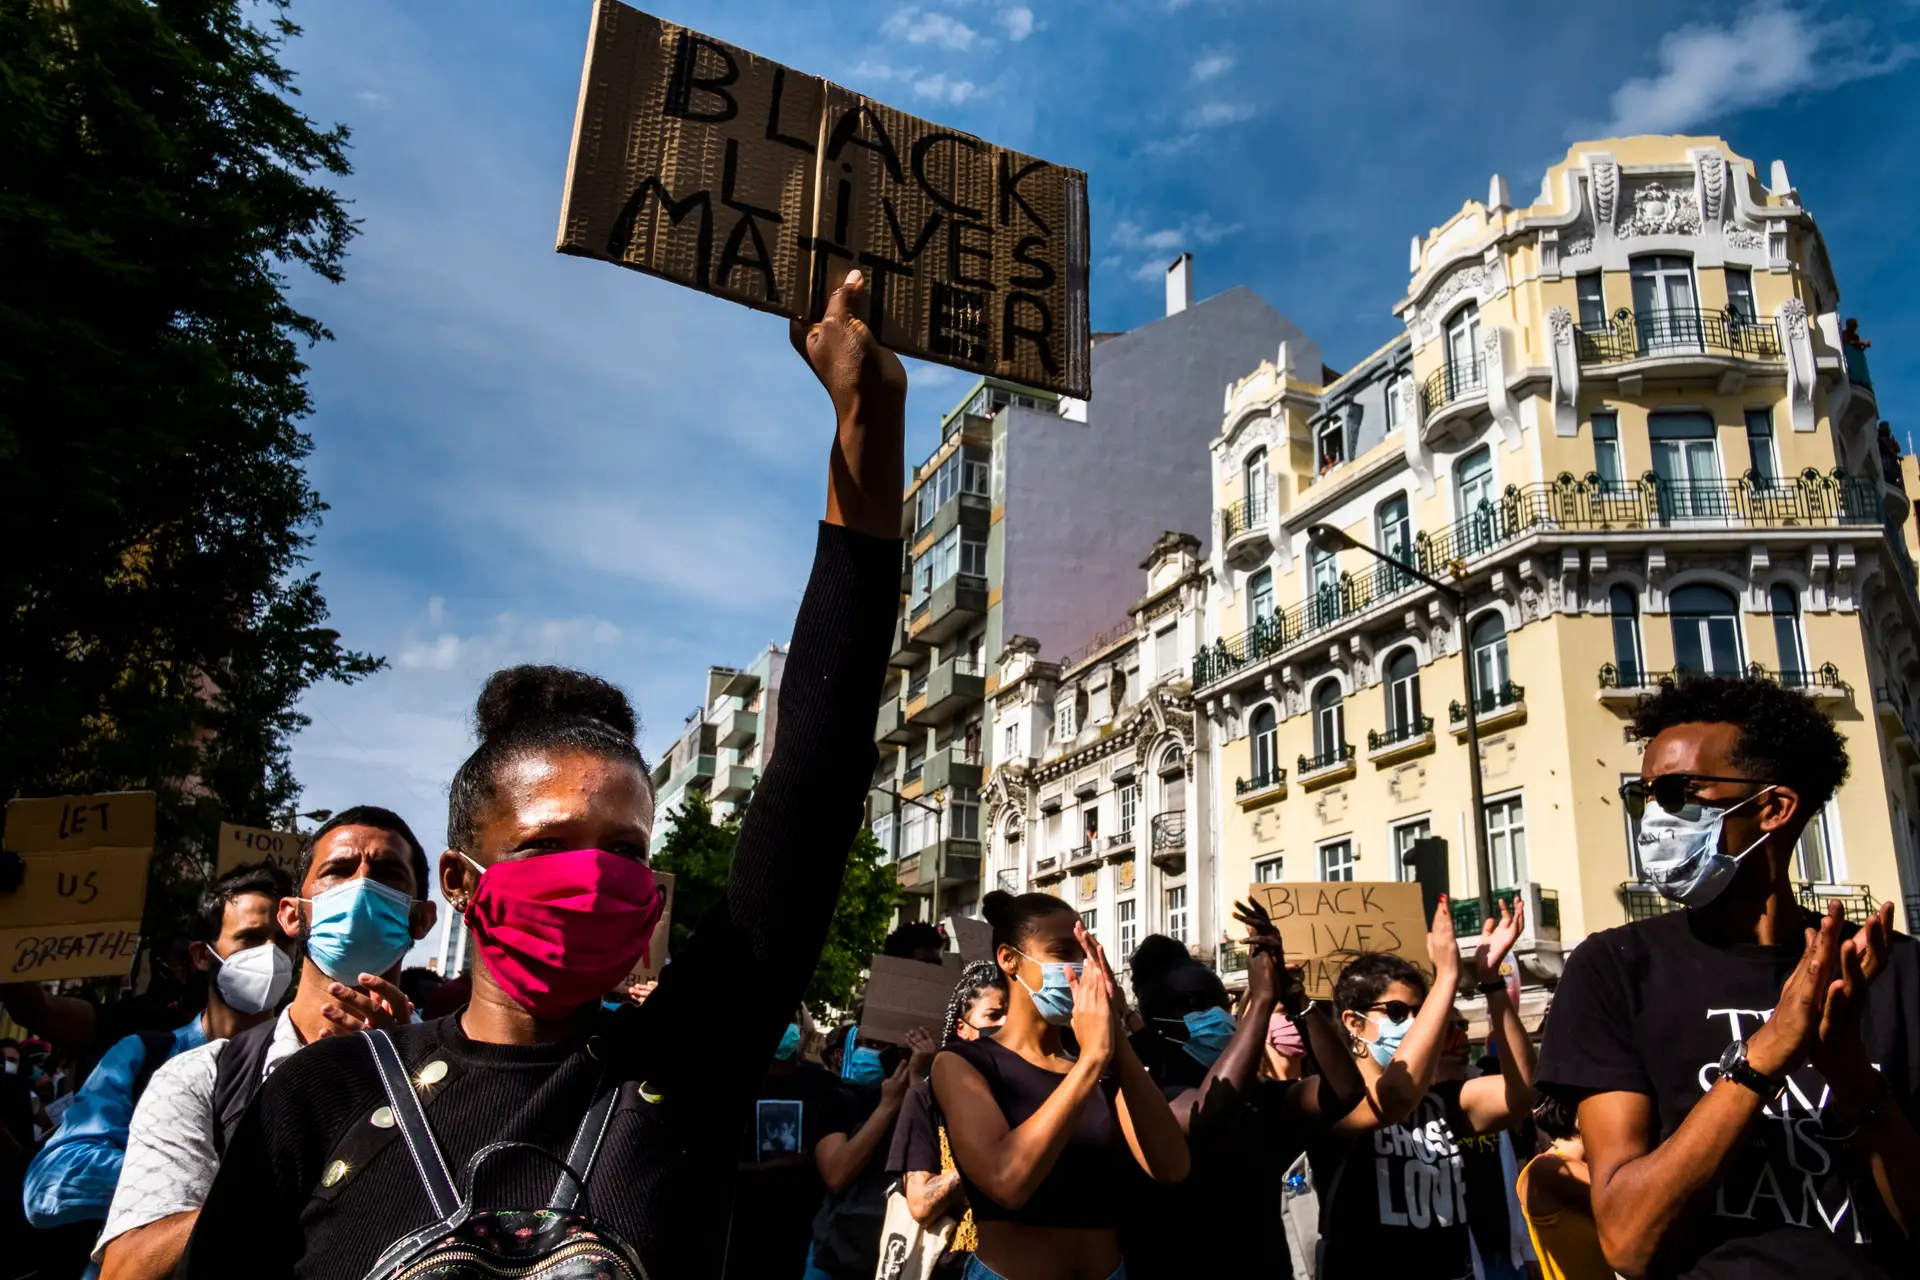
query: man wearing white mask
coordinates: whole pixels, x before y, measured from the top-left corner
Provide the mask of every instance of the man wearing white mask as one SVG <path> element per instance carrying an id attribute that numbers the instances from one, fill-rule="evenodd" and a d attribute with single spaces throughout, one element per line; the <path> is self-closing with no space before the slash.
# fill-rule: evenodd
<path id="1" fill-rule="evenodd" d="M 63 1115 L 60 1126 L 28 1167 L 23 1196 L 27 1219 L 34 1227 L 84 1234 L 72 1250 L 77 1276 L 91 1229 L 106 1217 L 120 1180 L 131 1118 L 162 1064 L 192 1052 L 210 1040 L 233 1036 L 269 1018 L 273 1003 L 285 989 L 292 969 L 274 913 L 291 886 L 285 872 L 268 864 L 240 867 L 220 877 L 202 893 L 198 906 L 199 937 L 188 948 L 194 968 L 210 975 L 205 1010 L 176 1031 L 127 1036 L 106 1053 Z"/>
<path id="2" fill-rule="evenodd" d="M 1536 1075 L 1541 1091 L 1576 1104 L 1590 1170 L 1592 1209 L 1606 1263 L 1624 1274 L 1721 1278 L 1881 1277 L 1911 1273 L 1910 1235 L 1920 1222 L 1920 1143 L 1913 1122 L 1920 1093 L 1920 962 L 1913 939 L 1891 931 L 1891 902 L 1861 922 L 1846 922 L 1838 902 L 1823 916 L 1802 906 L 1796 889 L 1797 847 L 1848 773 L 1845 741 L 1811 699 L 1765 679 L 1700 679 L 1668 685 L 1636 709 L 1633 734 L 1646 744 L 1641 775 L 1620 786 L 1642 877 L 1681 909 L 1592 934 L 1573 951 L 1556 994 Z M 1860 840 L 1888 840 L 1884 816 L 1869 830 L 1870 801 L 1848 817 Z"/>
<path id="3" fill-rule="evenodd" d="M 300 952 L 298 990 L 277 1019 L 268 1016 L 288 987 L 294 968 L 278 948 L 265 948 L 280 958 L 271 965 L 247 966 L 245 993 L 227 994 L 229 962 L 216 977 L 224 997 L 258 1005 L 257 1024 L 178 1056 L 155 1074 L 133 1118 L 120 1184 L 93 1255 L 104 1280 L 154 1280 L 171 1275 L 182 1255 L 233 1128 L 261 1083 L 285 1058 L 316 1038 L 409 1020 L 414 1011 L 396 984 L 406 951 L 433 928 L 436 907 L 424 898 L 428 882 L 424 850 L 402 818 L 386 809 L 361 805 L 336 814 L 318 831 L 302 855 L 297 884 L 276 899 L 276 931 Z"/>

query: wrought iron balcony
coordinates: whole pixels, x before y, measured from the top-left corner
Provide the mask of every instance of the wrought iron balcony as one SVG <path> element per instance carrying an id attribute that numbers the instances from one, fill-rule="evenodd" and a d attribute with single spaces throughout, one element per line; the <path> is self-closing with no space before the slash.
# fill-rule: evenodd
<path id="1" fill-rule="evenodd" d="M 1397 744 L 1413 741 L 1431 732 L 1433 728 L 1432 716 L 1420 715 L 1403 724 L 1389 727 L 1384 731 L 1368 730 L 1368 749 L 1372 753 Z"/>
<path id="2" fill-rule="evenodd" d="M 1816 695 L 1846 696 L 1852 687 L 1844 680 L 1835 664 L 1829 662 L 1813 670 L 1771 669 L 1754 662 L 1738 673 L 1745 678 L 1770 681 L 1787 688 Z M 1668 670 L 1654 671 L 1606 662 L 1598 670 L 1599 689 L 1626 692 L 1650 690 L 1669 684 L 1679 684 L 1716 673 L 1698 671 L 1682 666 Z"/>
<path id="3" fill-rule="evenodd" d="M 1230 504 L 1222 510 L 1223 540 L 1232 540 L 1236 535 L 1258 528 L 1265 523 L 1268 500 L 1263 496 L 1256 495 Z"/>
<path id="4" fill-rule="evenodd" d="M 1184 850 L 1186 843 L 1187 815 L 1184 811 L 1169 811 L 1153 817 L 1150 824 L 1151 844 L 1155 852 L 1166 850 Z"/>
<path id="5" fill-rule="evenodd" d="M 1668 900 L 1650 885 L 1643 882 L 1625 882 L 1618 889 L 1629 922 L 1643 920 L 1682 909 L 1681 904 Z"/>
<path id="6" fill-rule="evenodd" d="M 1473 697 L 1473 708 L 1477 717 L 1488 716 L 1502 709 L 1516 706 L 1524 701 L 1524 687 L 1511 681 L 1506 681 L 1493 688 L 1478 691 Z M 1450 701 L 1450 723 L 1463 724 L 1466 720 L 1466 706 L 1458 699 Z"/>
<path id="7" fill-rule="evenodd" d="M 1457 937 L 1469 938 L 1478 936 L 1483 924 L 1479 897 L 1450 897 L 1450 910 Z M 1529 924 L 1533 932 L 1557 935 L 1561 921 L 1560 906 L 1556 889 L 1539 888 L 1538 893 L 1538 911 Z M 1510 904 L 1524 897 L 1526 892 L 1521 886 L 1494 889 L 1492 896 L 1496 902 L 1504 900 Z"/>
<path id="8" fill-rule="evenodd" d="M 1824 476 L 1810 468 L 1794 481 L 1763 483 L 1753 476 L 1734 480 L 1675 482 L 1662 480 L 1650 472 L 1634 482 L 1605 482 L 1592 473 L 1583 481 L 1566 472 L 1553 481 L 1514 487 L 1436 534 L 1418 533 L 1408 564 L 1429 576 L 1444 577 L 1467 568 L 1511 541 L 1536 532 L 1720 526 L 1754 528 L 1883 524 L 1880 482 L 1836 471 Z M 1227 678 L 1242 668 L 1274 656 L 1420 585 L 1405 566 L 1378 562 L 1360 574 L 1343 573 L 1336 583 L 1325 584 L 1312 599 L 1256 621 L 1248 629 L 1205 646 L 1192 661 L 1192 683 L 1197 690 Z M 1888 539 L 1905 576 L 1912 570 L 1897 530 Z"/>
<path id="9" fill-rule="evenodd" d="M 1472 396 L 1484 394 L 1486 390 L 1485 368 L 1481 360 L 1476 357 L 1465 360 L 1450 360 L 1425 380 L 1421 393 L 1426 413 L 1430 415 Z"/>
<path id="10" fill-rule="evenodd" d="M 1582 364 L 1606 364 L 1667 355 L 1699 353 L 1759 361 L 1777 361 L 1784 358 L 1774 321 L 1758 319 L 1732 308 L 1716 312 L 1692 308 L 1674 308 L 1635 314 L 1630 308 L 1620 308 L 1606 327 L 1576 329 L 1576 348 Z"/>
<path id="11" fill-rule="evenodd" d="M 1869 886 L 1852 884 L 1828 883 L 1798 883 L 1795 888 L 1800 905 L 1809 910 L 1824 914 L 1830 901 L 1841 900 L 1845 919 L 1855 924 L 1865 924 L 1880 908 L 1883 901 L 1874 896 Z"/>
<path id="12" fill-rule="evenodd" d="M 1334 769 L 1352 762 L 1356 755 L 1354 745 L 1342 742 L 1314 756 L 1300 755 L 1297 762 L 1297 776 L 1303 779 L 1311 774 Z"/>
<path id="13" fill-rule="evenodd" d="M 1248 966 L 1248 950 L 1244 943 L 1222 942 L 1217 946 L 1217 971 L 1222 974 L 1244 973 Z"/>
<path id="14" fill-rule="evenodd" d="M 1236 795 L 1256 794 L 1284 784 L 1288 778 L 1285 768 L 1274 766 L 1267 770 L 1255 772 L 1251 777 L 1237 778 L 1235 785 Z"/>

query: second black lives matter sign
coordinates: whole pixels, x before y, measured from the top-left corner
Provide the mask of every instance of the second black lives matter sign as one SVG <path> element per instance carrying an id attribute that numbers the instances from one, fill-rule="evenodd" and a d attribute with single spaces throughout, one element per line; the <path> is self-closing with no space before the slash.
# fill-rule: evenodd
<path id="1" fill-rule="evenodd" d="M 1070 396 L 1091 395 L 1086 174 L 1017 153 L 924 120 L 612 0 L 597 0 L 574 129 L 557 249 L 602 258 L 750 306 L 799 319 L 817 319 L 832 288 L 855 266 L 871 280 L 869 322 L 883 342 L 903 353 Z"/>

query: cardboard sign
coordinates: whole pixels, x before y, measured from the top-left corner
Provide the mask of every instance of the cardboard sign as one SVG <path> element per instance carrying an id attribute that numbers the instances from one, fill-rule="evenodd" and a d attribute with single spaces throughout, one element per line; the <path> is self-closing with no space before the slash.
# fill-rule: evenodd
<path id="1" fill-rule="evenodd" d="M 831 290 L 857 265 L 870 280 L 868 322 L 883 342 L 902 353 L 1076 397 L 1090 396 L 1089 237 L 1085 175 L 947 129 L 612 0 L 598 0 L 591 23 L 556 248 L 565 253 L 601 258 L 756 308 L 804 320 L 819 318 Z"/>
<path id="2" fill-rule="evenodd" d="M 652 933 L 648 949 L 620 985 L 619 992 L 623 994 L 632 985 L 656 980 L 668 958 L 669 939 L 673 902 L 674 877 L 671 872 L 653 871 L 654 879 L 663 896 L 663 909 Z"/>
<path id="3" fill-rule="evenodd" d="M 1420 885 L 1410 882 L 1308 882 L 1252 884 L 1248 894 L 1263 906 L 1282 936 L 1287 962 L 1301 964 L 1305 989 L 1314 998 L 1330 997 L 1342 967 L 1358 954 L 1380 951 L 1396 953 L 1432 973 L 1426 950 L 1427 921 L 1423 918 Z"/>
<path id="4" fill-rule="evenodd" d="M 151 848 L 155 841 L 156 799 L 154 792 L 120 792 L 81 796 L 13 799 L 7 802 L 3 847 L 12 852 L 58 852 L 102 847 Z"/>
<path id="5" fill-rule="evenodd" d="M 895 1044 L 905 1044 L 907 1031 L 922 1026 L 938 1037 L 961 968 L 958 956 L 947 956 L 939 966 L 909 959 L 876 955 L 872 960 L 859 1027 L 860 1036 Z"/>
<path id="6" fill-rule="evenodd" d="M 279 866 L 291 876 L 295 874 L 307 838 L 301 833 L 248 827 L 221 822 L 216 856 L 216 875 L 221 875 L 243 864 L 269 862 Z"/>
<path id="7" fill-rule="evenodd" d="M 950 919 L 957 939 L 963 964 L 968 965 L 982 961 L 991 962 L 995 956 L 992 940 L 992 926 L 985 920 L 957 916 Z"/>
<path id="8" fill-rule="evenodd" d="M 13 893 L 0 896 L 0 982 L 126 975 L 139 951 L 148 870 L 155 834 L 156 798 L 153 792 L 123 792 L 94 795 L 11 800 L 6 806 L 5 848 L 21 855 L 22 881 Z"/>

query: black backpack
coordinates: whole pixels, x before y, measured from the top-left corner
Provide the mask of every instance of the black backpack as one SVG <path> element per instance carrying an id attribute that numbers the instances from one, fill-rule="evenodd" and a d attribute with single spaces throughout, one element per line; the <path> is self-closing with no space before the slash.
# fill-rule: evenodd
<path id="1" fill-rule="evenodd" d="M 530 1143 L 496 1141 L 473 1154 L 463 1173 L 464 1188 L 457 1191 L 405 1066 L 385 1030 L 364 1032 L 386 1096 L 435 1216 L 432 1222 L 392 1243 L 367 1274 L 367 1280 L 398 1280 L 402 1277 L 429 1277 L 439 1280 L 648 1280 L 634 1249 L 609 1230 L 596 1224 L 585 1202 L 586 1182 L 613 1111 L 618 1089 L 603 1078 L 564 1160 Z M 507 1151 L 527 1151 L 555 1164 L 561 1172 L 547 1208 L 475 1211 L 473 1197 L 476 1175 L 487 1159 Z"/>
<path id="2" fill-rule="evenodd" d="M 279 1020 L 276 1016 L 245 1030 L 229 1039 L 218 1060 L 212 1096 L 213 1137 L 216 1154 L 224 1158 L 226 1147 L 253 1098 L 262 1084 L 266 1056 L 272 1044 Z"/>

